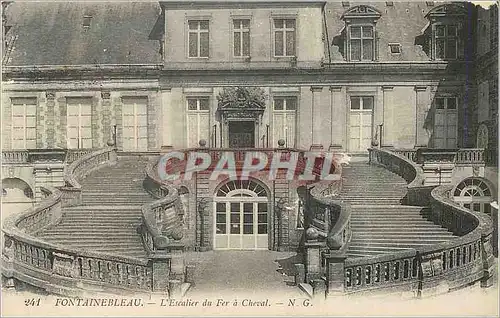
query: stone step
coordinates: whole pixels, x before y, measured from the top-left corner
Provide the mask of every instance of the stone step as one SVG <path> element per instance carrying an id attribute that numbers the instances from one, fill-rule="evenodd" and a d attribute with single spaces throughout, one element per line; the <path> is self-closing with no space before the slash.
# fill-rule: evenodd
<path id="1" fill-rule="evenodd" d="M 376 237 L 372 236 L 368 237 L 360 237 L 354 234 L 353 235 L 351 240 L 351 244 L 381 245 L 386 245 L 388 244 L 393 245 L 397 245 L 414 244 L 418 245 L 425 244 L 435 244 L 447 241 L 451 239 L 451 237 L 447 236 L 442 237 L 438 236 L 429 236 L 425 237 L 419 236 L 407 236 L 403 235 L 388 237 Z"/>
<path id="2" fill-rule="evenodd" d="M 426 237 L 431 236 L 454 237 L 454 233 L 446 231 L 446 229 L 430 229 L 426 230 L 424 229 L 420 229 L 417 231 L 412 231 L 390 230 L 382 229 L 378 232 L 376 227 L 372 231 L 368 232 L 362 232 L 352 233 L 357 237 L 391 237 L 396 236 L 401 237 L 399 236 L 413 237 L 424 236 Z"/>

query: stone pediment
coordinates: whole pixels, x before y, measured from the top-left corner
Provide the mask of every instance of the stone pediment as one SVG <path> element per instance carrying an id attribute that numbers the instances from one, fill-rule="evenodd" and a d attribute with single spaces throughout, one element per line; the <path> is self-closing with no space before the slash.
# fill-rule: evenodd
<path id="1" fill-rule="evenodd" d="M 343 20 L 347 19 L 358 18 L 372 18 L 377 19 L 381 17 L 381 12 L 376 9 L 376 8 L 370 6 L 364 5 L 359 5 L 349 9 L 343 13 L 342 18 Z"/>
<path id="2" fill-rule="evenodd" d="M 466 16 L 468 13 L 467 9 L 464 6 L 456 4 L 443 4 L 432 9 L 427 13 L 426 18 L 433 17 L 455 16 Z"/>

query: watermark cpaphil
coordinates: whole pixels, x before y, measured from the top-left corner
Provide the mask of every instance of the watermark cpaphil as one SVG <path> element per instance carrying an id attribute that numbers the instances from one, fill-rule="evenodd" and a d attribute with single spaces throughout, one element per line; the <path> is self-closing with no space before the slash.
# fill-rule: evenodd
<path id="1" fill-rule="evenodd" d="M 158 174 L 161 180 L 165 181 L 186 180 L 191 180 L 194 174 L 198 172 L 205 172 L 210 173 L 209 180 L 216 180 L 222 175 L 226 175 L 232 180 L 247 180 L 252 173 L 266 171 L 269 180 L 281 179 L 305 181 L 312 181 L 316 180 L 333 181 L 340 179 L 340 174 L 334 169 L 342 164 L 348 164 L 350 160 L 349 156 L 343 153 L 321 152 L 276 152 L 248 151 L 243 153 L 236 151 L 222 151 L 214 156 L 207 152 L 194 151 L 190 152 L 172 151 L 161 156 L 158 165 Z"/>

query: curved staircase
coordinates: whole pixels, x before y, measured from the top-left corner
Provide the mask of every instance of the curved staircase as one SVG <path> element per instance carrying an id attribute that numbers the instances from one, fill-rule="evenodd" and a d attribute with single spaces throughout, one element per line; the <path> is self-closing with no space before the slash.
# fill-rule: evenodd
<path id="1" fill-rule="evenodd" d="M 82 205 L 63 208 L 63 216 L 61 222 L 55 226 L 38 233 L 38 236 L 49 242 L 65 246 L 92 251 L 105 252 L 110 254 L 140 258 L 146 258 L 146 253 L 141 238 L 136 229 L 141 223 L 141 204 L 155 200 L 143 189 L 144 173 L 147 162 L 147 158 L 133 157 L 119 157 L 117 164 L 112 166 L 104 166 L 92 172 L 81 182 L 82 190 Z"/>
<path id="2" fill-rule="evenodd" d="M 406 206 L 401 203 L 407 191 L 407 182 L 401 177 L 380 166 L 371 165 L 367 162 L 352 162 L 347 166 L 343 167 L 343 186 L 340 195 L 340 200 L 351 203 L 351 221 L 352 237 L 347 253 L 347 257 L 364 257 L 391 253 L 402 250 L 415 248 L 447 241 L 455 237 L 450 231 L 426 219 L 427 207 Z"/>

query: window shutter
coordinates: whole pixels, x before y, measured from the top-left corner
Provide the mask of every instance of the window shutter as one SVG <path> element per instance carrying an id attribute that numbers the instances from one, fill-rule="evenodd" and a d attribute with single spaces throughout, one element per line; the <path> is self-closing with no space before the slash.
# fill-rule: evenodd
<path id="1" fill-rule="evenodd" d="M 374 44 L 373 42 L 374 48 L 374 54 L 373 59 L 374 61 L 378 61 L 379 59 L 379 50 L 378 46 L 379 40 L 379 36 L 378 31 L 375 30 L 375 25 L 374 27 Z"/>
<path id="2" fill-rule="evenodd" d="M 344 43 L 344 54 L 346 61 L 350 61 L 350 53 L 349 36 L 350 32 L 349 27 L 348 25 L 345 29 L 344 27 L 344 35 L 343 39 Z"/>

